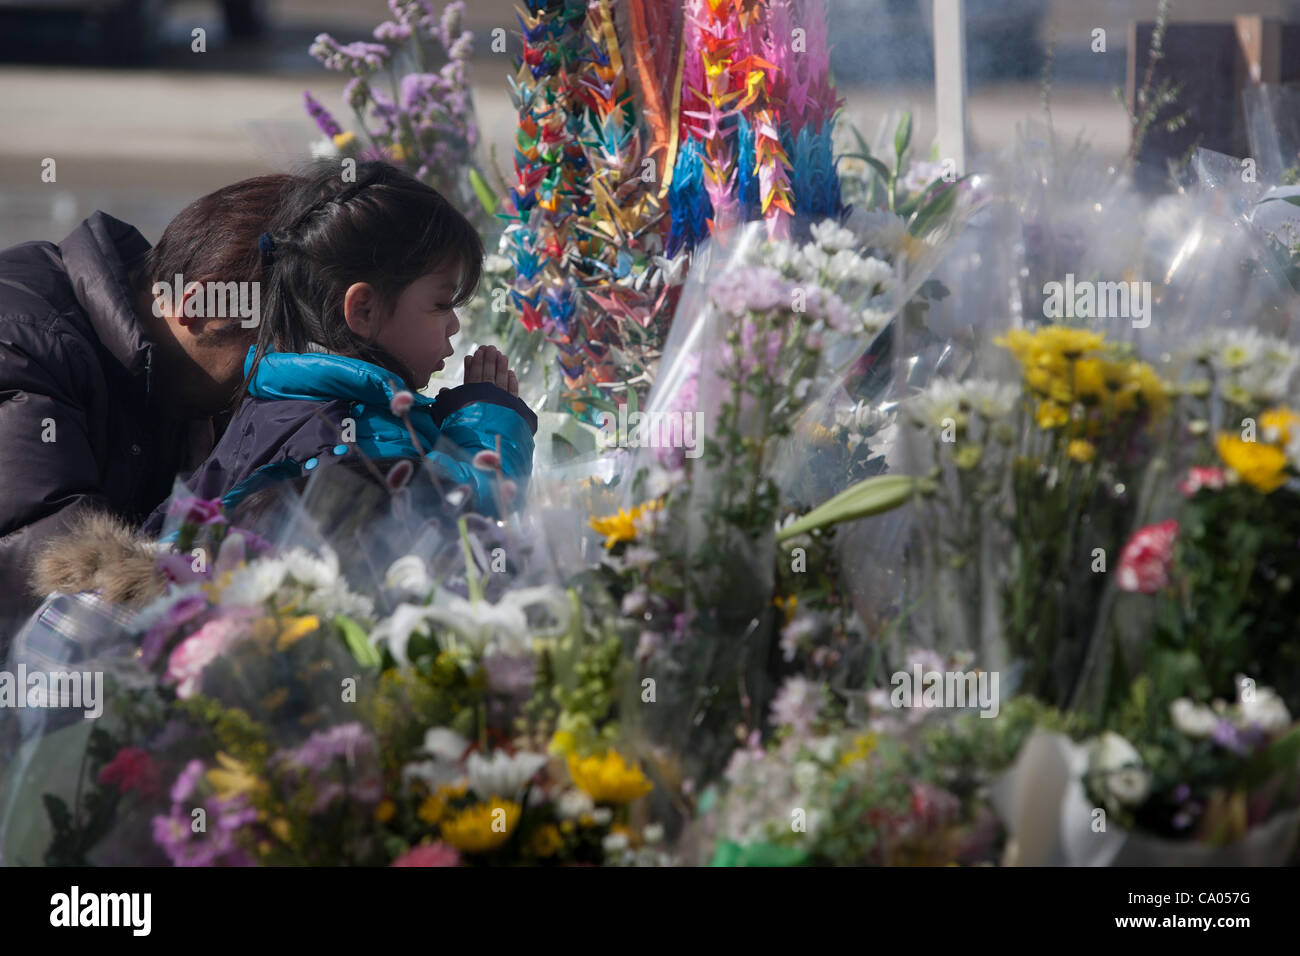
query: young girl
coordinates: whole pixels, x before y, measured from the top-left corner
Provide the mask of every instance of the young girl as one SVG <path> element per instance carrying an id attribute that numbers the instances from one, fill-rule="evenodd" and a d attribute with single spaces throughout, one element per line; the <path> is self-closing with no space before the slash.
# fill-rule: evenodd
<path id="1" fill-rule="evenodd" d="M 343 182 L 338 165 L 325 165 L 301 179 L 262 238 L 264 296 L 257 343 L 245 359 L 245 396 L 219 444 L 187 483 L 191 491 L 205 499 L 221 498 L 229 510 L 258 490 L 337 462 L 427 458 L 443 492 L 467 485 L 473 510 L 493 515 L 502 498 L 500 477 L 513 481 L 520 502 L 530 474 L 536 416 L 517 396 L 518 385 L 504 355 L 488 346 L 465 358 L 465 384 L 430 398 L 417 393 L 454 352 L 449 341 L 460 329 L 454 309 L 471 298 L 479 279 L 484 247 L 470 222 L 437 192 L 386 163 L 358 163 L 354 182 Z M 490 469 L 473 465 L 476 453 L 499 454 Z M 162 525 L 162 508 L 148 526 L 155 531 Z"/>

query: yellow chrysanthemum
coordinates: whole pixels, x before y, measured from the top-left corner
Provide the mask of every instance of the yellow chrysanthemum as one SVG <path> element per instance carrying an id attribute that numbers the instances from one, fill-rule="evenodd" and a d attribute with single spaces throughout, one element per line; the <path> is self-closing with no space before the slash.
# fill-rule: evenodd
<path id="1" fill-rule="evenodd" d="M 356 139 L 355 133 L 351 131 L 346 131 L 333 135 L 332 142 L 338 150 L 346 150 Z"/>
<path id="2" fill-rule="evenodd" d="M 446 809 L 446 804 L 440 796 L 434 794 L 426 797 L 421 803 L 417 811 L 417 817 L 423 822 L 431 826 L 437 824 L 442 817 Z"/>
<path id="3" fill-rule="evenodd" d="M 302 638 L 317 631 L 320 627 L 320 618 L 315 615 L 306 615 L 287 619 L 281 622 L 277 648 L 284 651 Z"/>
<path id="4" fill-rule="evenodd" d="M 285 818 L 275 818 L 269 821 L 268 826 L 270 830 L 281 842 L 288 843 L 292 832 L 290 824 Z"/>
<path id="5" fill-rule="evenodd" d="M 494 796 L 489 801 L 466 808 L 442 823 L 440 829 L 443 840 L 465 853 L 478 853 L 489 852 L 498 848 L 507 841 L 518 823 L 521 813 L 521 805 Z"/>
<path id="6" fill-rule="evenodd" d="M 1053 401 L 1045 400 L 1038 403 L 1035 415 L 1035 420 L 1038 426 L 1043 429 L 1053 429 L 1065 425 L 1069 420 L 1069 410 L 1065 406 Z"/>
<path id="7" fill-rule="evenodd" d="M 547 751 L 552 755 L 566 756 L 576 751 L 576 739 L 572 733 L 568 731 L 556 731 L 553 736 Z"/>
<path id="8" fill-rule="evenodd" d="M 1096 448 L 1091 442 L 1080 439 L 1069 441 L 1067 448 L 1067 454 L 1072 460 L 1082 463 L 1090 463 L 1096 458 Z"/>
<path id="9" fill-rule="evenodd" d="M 225 800 L 243 794 L 253 794 L 259 792 L 265 785 L 258 776 L 252 773 L 240 762 L 222 752 L 217 752 L 216 759 L 221 766 L 207 771 L 206 778 L 220 799 Z"/>
<path id="10" fill-rule="evenodd" d="M 1260 414 L 1258 422 L 1261 436 L 1271 443 L 1279 445 L 1286 445 L 1291 439 L 1294 430 L 1300 427 L 1300 416 L 1285 406 L 1268 409 Z"/>
<path id="11" fill-rule="evenodd" d="M 875 750 L 879 739 L 875 733 L 860 734 L 854 738 L 854 746 L 841 757 L 840 765 L 847 766 L 857 762 L 867 760 Z"/>
<path id="12" fill-rule="evenodd" d="M 1105 364 L 1103 360 L 1095 358 L 1082 358 L 1074 363 L 1074 393 L 1077 400 L 1090 404 L 1103 398 L 1106 388 Z"/>
<path id="13" fill-rule="evenodd" d="M 390 798 L 384 798 L 375 809 L 374 816 L 377 822 L 383 824 L 392 820 L 396 812 L 396 803 Z"/>
<path id="14" fill-rule="evenodd" d="M 546 824 L 538 829 L 534 834 L 530 842 L 530 851 L 537 857 L 544 859 L 551 857 L 563 847 L 564 840 L 558 827 L 554 824 Z"/>
<path id="15" fill-rule="evenodd" d="M 621 754 L 611 749 L 605 755 L 581 758 L 571 753 L 568 758 L 568 767 L 575 785 L 590 796 L 598 804 L 623 804 L 630 803 L 649 793 L 653 786 L 644 776 L 639 766 L 627 764 Z"/>
<path id="16" fill-rule="evenodd" d="M 1037 346 L 1045 351 L 1057 353 L 1068 359 L 1080 357 L 1086 353 L 1101 348 L 1104 342 L 1104 335 L 1090 330 L 1058 325 L 1049 325 L 1039 329 L 1036 336 Z"/>
<path id="17" fill-rule="evenodd" d="M 1244 441 L 1235 435 L 1221 434 L 1216 439 L 1216 446 L 1222 461 L 1246 483 L 1260 492 L 1268 494 L 1284 484 L 1287 478 L 1285 471 L 1287 462 L 1285 453 L 1278 447 L 1258 441 Z"/>
<path id="18" fill-rule="evenodd" d="M 636 540 L 638 532 L 637 522 L 643 515 L 662 508 L 662 500 L 654 500 L 634 507 L 631 511 L 621 509 L 615 514 L 597 518 L 593 516 L 589 520 L 590 526 L 599 533 L 606 535 L 605 548 L 610 549 L 619 542 Z"/>

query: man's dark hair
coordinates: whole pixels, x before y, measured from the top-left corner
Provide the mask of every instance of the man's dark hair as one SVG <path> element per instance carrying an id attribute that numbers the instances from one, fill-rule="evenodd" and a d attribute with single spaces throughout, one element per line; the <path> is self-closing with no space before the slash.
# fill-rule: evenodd
<path id="1" fill-rule="evenodd" d="M 258 239 L 278 210 L 287 192 L 299 180 L 294 174 L 280 173 L 249 178 L 221 188 L 192 202 L 170 221 L 159 240 L 137 264 L 134 271 L 136 289 L 149 293 L 155 283 L 171 284 L 178 273 L 186 284 L 195 281 L 250 282 L 261 280 L 261 255 L 258 248 Z M 249 334 L 237 320 L 213 329 L 219 334 Z"/>

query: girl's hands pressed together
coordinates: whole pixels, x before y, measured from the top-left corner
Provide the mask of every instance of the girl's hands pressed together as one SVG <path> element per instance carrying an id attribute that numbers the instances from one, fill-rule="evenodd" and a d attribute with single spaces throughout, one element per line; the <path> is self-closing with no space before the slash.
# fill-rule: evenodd
<path id="1" fill-rule="evenodd" d="M 507 356 L 494 346 L 486 345 L 479 348 L 471 355 L 465 357 L 465 365 L 464 380 L 466 384 L 480 382 L 489 382 L 507 391 L 512 395 L 518 395 L 518 384 L 515 372 L 510 370 Z"/>

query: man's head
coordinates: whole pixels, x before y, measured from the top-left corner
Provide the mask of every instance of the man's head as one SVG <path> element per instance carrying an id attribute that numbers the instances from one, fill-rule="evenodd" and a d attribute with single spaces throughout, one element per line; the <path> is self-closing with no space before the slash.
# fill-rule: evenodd
<path id="1" fill-rule="evenodd" d="M 284 193 L 298 178 L 287 173 L 250 178 L 217 190 L 191 203 L 168 224 L 160 239 L 135 268 L 132 276 L 138 311 L 154 345 L 152 371 L 154 395 L 161 409 L 174 418 L 194 418 L 214 415 L 229 407 L 243 378 L 243 362 L 249 347 L 256 341 L 257 328 L 248 306 L 260 299 L 261 263 L 257 239 L 278 209 Z"/>

